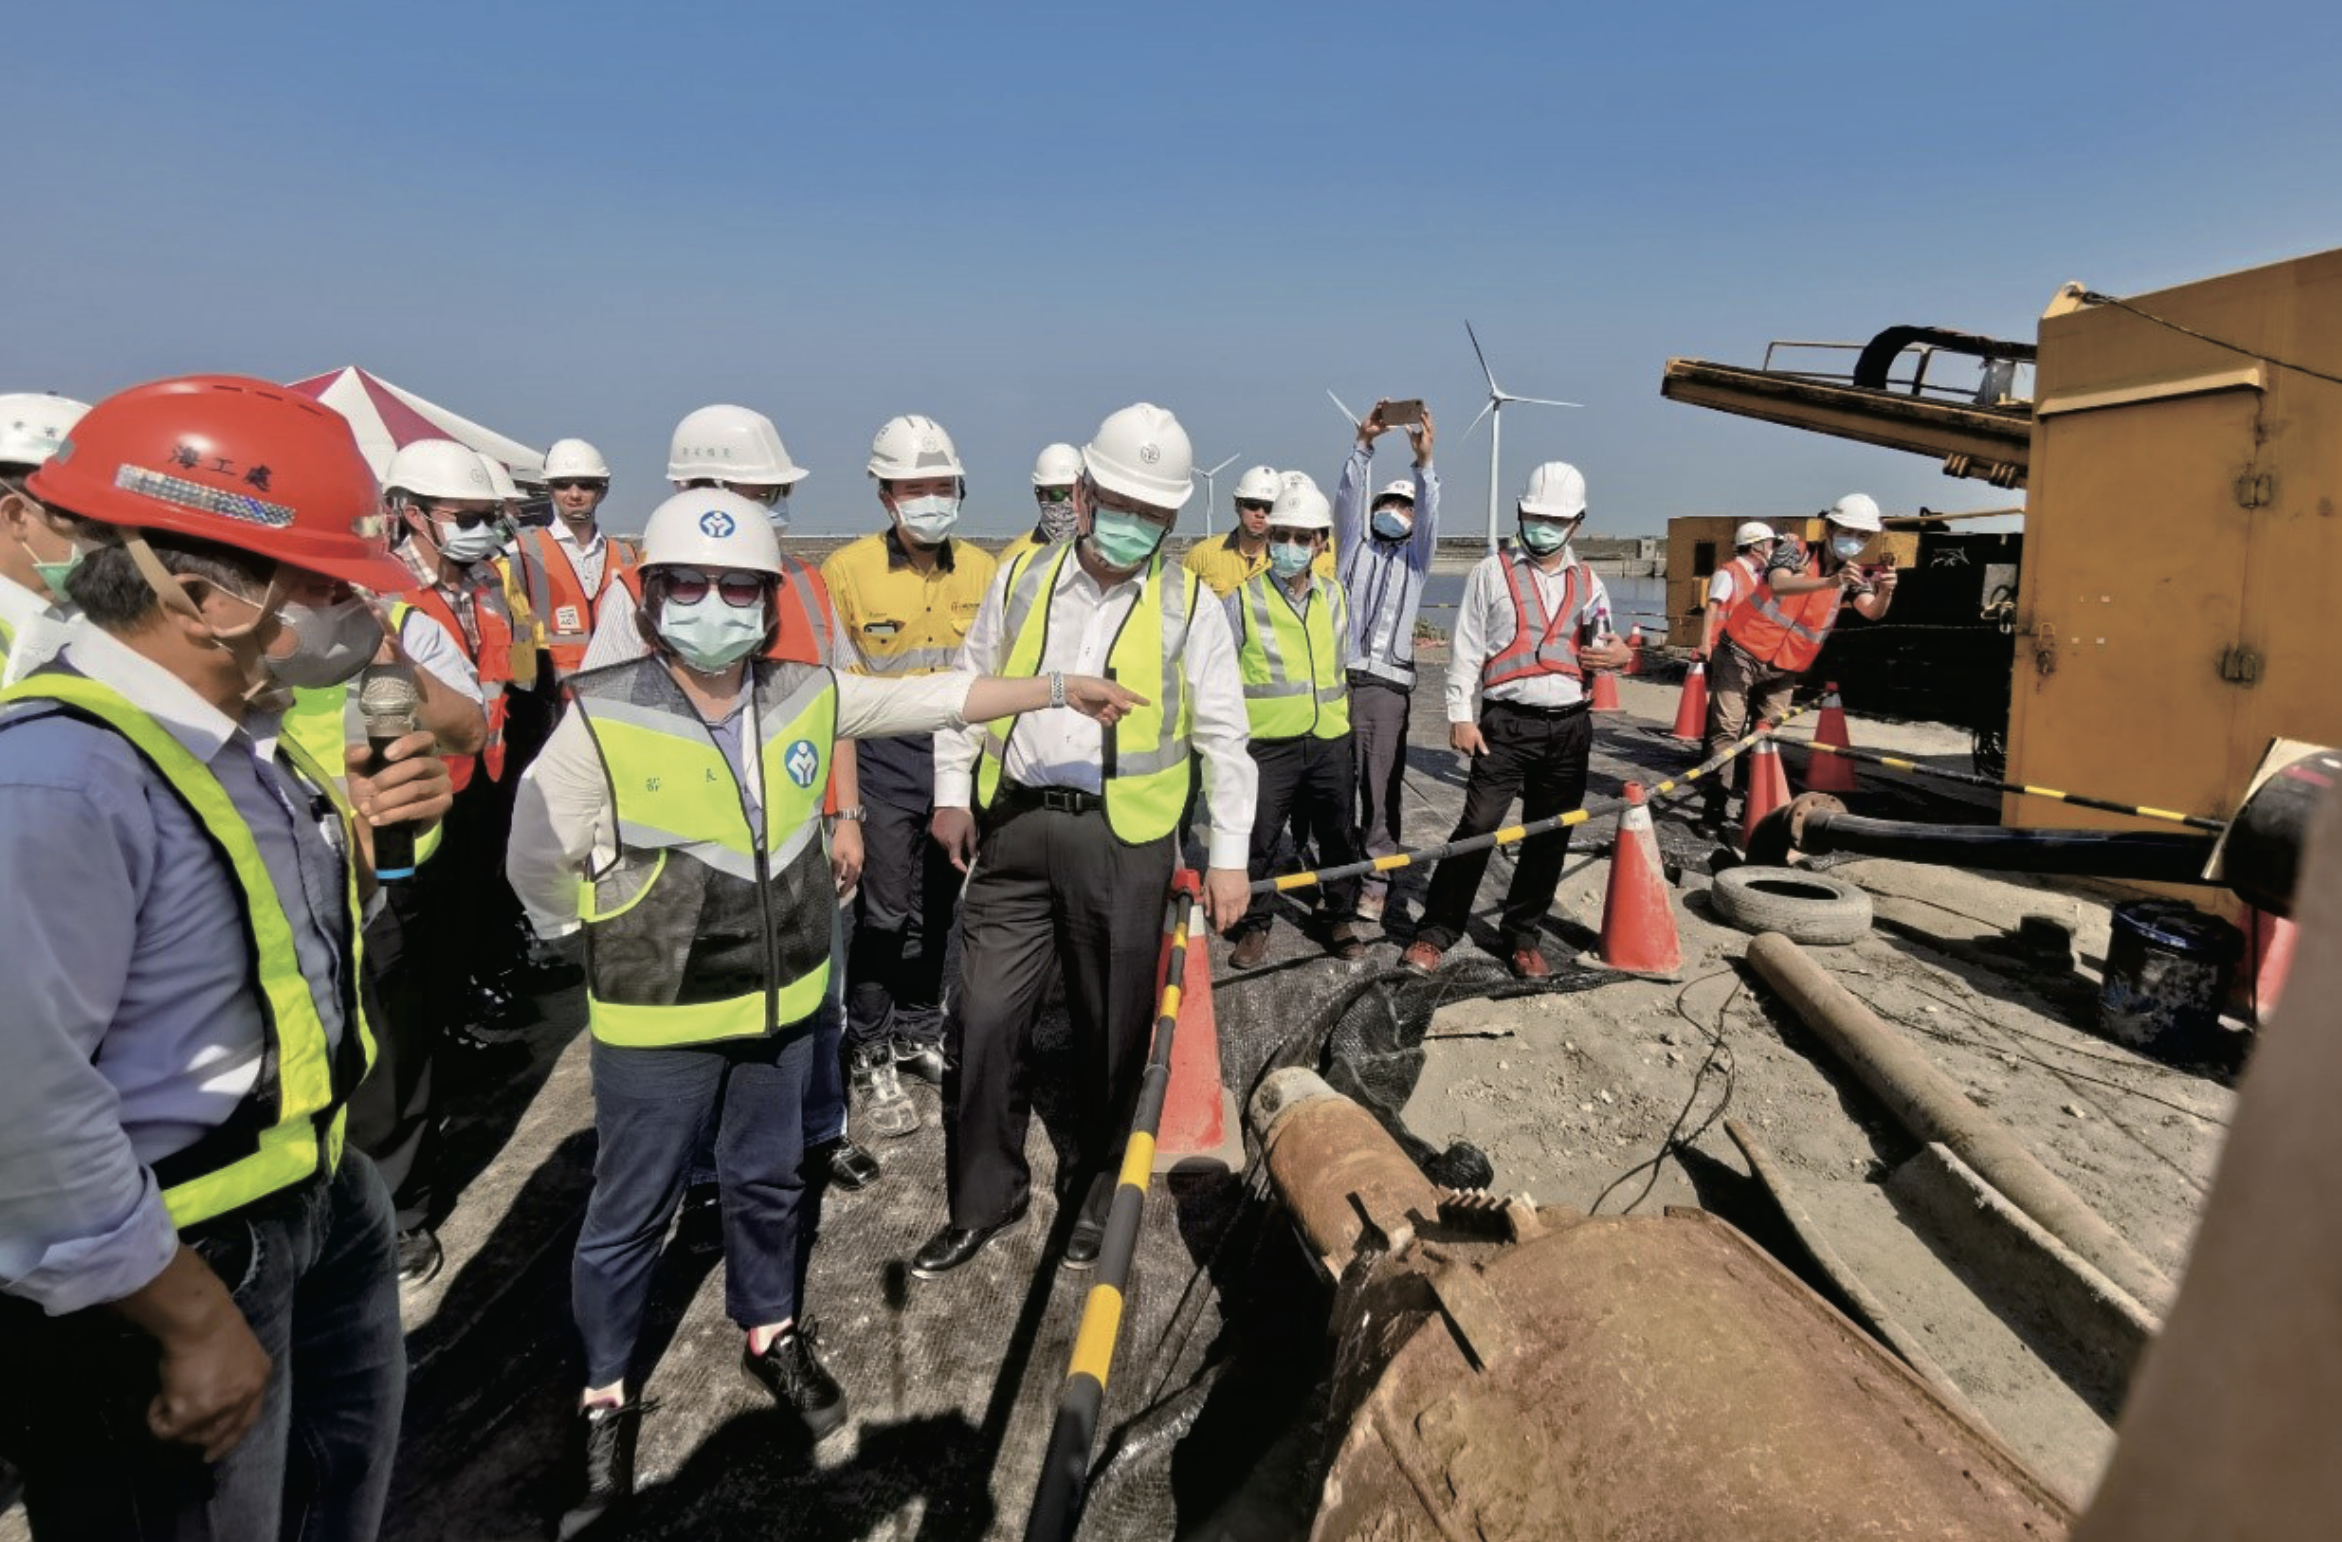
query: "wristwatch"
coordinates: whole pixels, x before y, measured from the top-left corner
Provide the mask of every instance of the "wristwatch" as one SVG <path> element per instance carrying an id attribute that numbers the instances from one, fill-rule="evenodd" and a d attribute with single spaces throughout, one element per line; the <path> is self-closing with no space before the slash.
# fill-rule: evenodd
<path id="1" fill-rule="evenodd" d="M 866 822 L 868 817 L 867 805 L 858 804 L 839 809 L 829 816 L 834 822 Z"/>

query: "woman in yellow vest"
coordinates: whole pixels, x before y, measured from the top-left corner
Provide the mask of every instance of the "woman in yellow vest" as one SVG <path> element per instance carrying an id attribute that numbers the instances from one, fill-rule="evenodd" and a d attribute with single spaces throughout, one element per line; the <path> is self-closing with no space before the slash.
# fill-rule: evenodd
<path id="1" fill-rule="evenodd" d="M 727 1308 L 747 1334 L 742 1368 L 819 1438 L 845 1420 L 845 1394 L 817 1357 L 810 1324 L 798 1319 L 803 1094 L 814 1051 L 813 1017 L 828 990 L 835 895 L 822 814 L 823 792 L 838 739 L 934 731 L 1066 704 L 1109 725 L 1144 700 L 1104 680 L 1060 674 L 1010 681 L 946 672 L 891 682 L 768 658 L 782 556 L 763 507 L 734 493 L 708 489 L 679 493 L 654 512 L 645 531 L 641 624 L 653 654 L 571 678 L 574 704 L 523 781 L 507 869 L 541 936 L 584 931 L 599 1156 L 573 1272 L 573 1304 L 587 1353 L 578 1502 L 562 1523 L 568 1536 L 629 1498 L 639 1406 L 626 1387 L 655 1265 L 702 1128 L 720 1117 L 715 1155 L 722 1200 Z"/>
<path id="2" fill-rule="evenodd" d="M 1249 751 L 1259 771 L 1259 790 L 1251 836 L 1249 876 L 1254 882 L 1268 876 L 1278 840 L 1289 819 L 1315 840 L 1321 866 L 1334 869 L 1364 860 L 1355 823 L 1356 779 L 1347 677 L 1351 631 L 1346 594 L 1339 582 L 1311 571 L 1333 525 L 1330 503 L 1313 485 L 1285 487 L 1274 500 L 1267 527 L 1269 569 L 1246 580 L 1227 600 L 1250 728 Z M 1366 945 L 1353 928 L 1363 879 L 1355 875 L 1320 886 L 1328 952 L 1347 962 L 1363 957 Z M 1260 893 L 1235 929 L 1230 963 L 1241 970 L 1257 967 L 1266 956 L 1276 897 Z"/>

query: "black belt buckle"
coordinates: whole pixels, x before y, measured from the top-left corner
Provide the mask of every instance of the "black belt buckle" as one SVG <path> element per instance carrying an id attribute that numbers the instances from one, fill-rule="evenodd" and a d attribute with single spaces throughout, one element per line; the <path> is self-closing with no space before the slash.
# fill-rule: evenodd
<path id="1" fill-rule="evenodd" d="M 1043 809 L 1072 814 L 1089 812 L 1101 803 L 1098 795 L 1077 790 L 1057 787 L 1046 787 L 1032 790 Z"/>

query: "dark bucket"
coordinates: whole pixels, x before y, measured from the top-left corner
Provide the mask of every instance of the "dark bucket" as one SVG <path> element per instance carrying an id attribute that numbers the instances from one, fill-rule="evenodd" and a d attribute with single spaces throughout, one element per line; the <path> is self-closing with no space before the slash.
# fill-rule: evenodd
<path id="1" fill-rule="evenodd" d="M 2243 934 L 2229 923 L 2174 900 L 2144 900 L 2119 905 L 2112 913 L 2110 942 L 2100 998 L 2099 1030 L 2104 1037 L 2165 1059 L 2184 1061 L 2218 1057 L 2223 1037 L 2218 1015 L 2243 946 Z"/>

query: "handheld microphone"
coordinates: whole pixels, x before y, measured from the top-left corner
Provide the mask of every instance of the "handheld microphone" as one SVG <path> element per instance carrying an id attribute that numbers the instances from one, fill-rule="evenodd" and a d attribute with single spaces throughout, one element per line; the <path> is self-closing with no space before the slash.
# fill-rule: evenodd
<path id="1" fill-rule="evenodd" d="M 420 691 L 412 667 L 404 664 L 372 664 L 363 671 L 358 682 L 358 700 L 369 747 L 368 775 L 378 774 L 386 767 L 386 753 L 397 741 L 419 730 Z M 374 827 L 372 834 L 376 878 L 380 883 L 411 880 L 416 870 L 414 825 L 403 822 Z"/>

